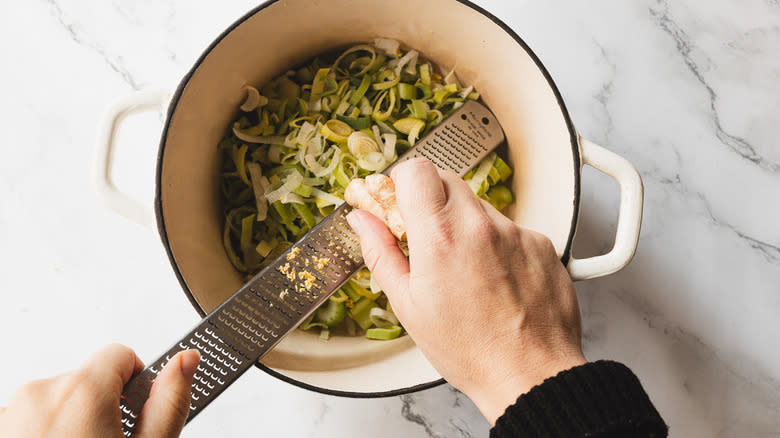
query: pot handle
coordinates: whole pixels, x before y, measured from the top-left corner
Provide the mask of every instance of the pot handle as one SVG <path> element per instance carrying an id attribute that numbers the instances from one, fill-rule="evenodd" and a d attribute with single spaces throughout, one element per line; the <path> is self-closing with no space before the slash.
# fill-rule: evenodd
<path id="1" fill-rule="evenodd" d="M 99 123 L 93 162 L 93 182 L 98 200 L 106 207 L 135 222 L 149 228 L 154 228 L 154 214 L 153 207 L 138 200 L 119 190 L 112 181 L 111 166 L 115 142 L 115 135 L 118 128 L 127 116 L 135 112 L 155 110 L 166 107 L 171 94 L 166 90 L 152 89 L 134 92 L 115 101 L 108 107 Z"/>
<path id="2" fill-rule="evenodd" d="M 621 200 L 615 240 L 612 250 L 603 255 L 582 259 L 570 258 L 567 268 L 573 281 L 596 278 L 611 274 L 621 269 L 631 261 L 636 250 L 640 232 L 643 208 L 643 184 L 640 176 L 632 164 L 622 157 L 590 141 L 580 138 L 583 165 L 587 164 L 616 180 L 620 186 Z"/>

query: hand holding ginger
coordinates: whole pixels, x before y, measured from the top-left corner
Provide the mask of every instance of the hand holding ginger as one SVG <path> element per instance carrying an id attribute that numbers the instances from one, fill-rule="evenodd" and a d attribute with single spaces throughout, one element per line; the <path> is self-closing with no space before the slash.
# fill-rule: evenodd
<path id="1" fill-rule="evenodd" d="M 358 198 L 367 200 L 366 211 L 355 210 L 346 217 L 360 237 L 365 262 L 388 297 L 397 316 L 420 349 L 445 379 L 472 399 L 492 424 L 517 397 L 561 371 L 585 363 L 580 343 L 581 331 L 579 310 L 573 285 L 550 240 L 541 234 L 517 226 L 488 203 L 477 198 L 465 182 L 452 172 L 438 172 L 430 161 L 414 159 L 398 165 L 392 172 L 400 215 L 407 225 L 409 260 L 402 253 L 395 238 L 373 214 L 379 203 L 374 196 L 367 199 L 368 183 L 356 185 Z M 388 216 L 388 209 L 382 208 L 377 217 Z"/>

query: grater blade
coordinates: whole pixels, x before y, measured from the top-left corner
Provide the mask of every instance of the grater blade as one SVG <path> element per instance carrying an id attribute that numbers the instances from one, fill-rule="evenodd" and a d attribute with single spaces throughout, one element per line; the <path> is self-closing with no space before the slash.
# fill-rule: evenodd
<path id="1" fill-rule="evenodd" d="M 318 224 L 283 254 L 260 272 L 205 318 L 191 331 L 159 358 L 130 380 L 124 388 L 120 405 L 124 436 L 131 436 L 155 378 L 165 365 L 177 352 L 187 349 L 198 349 L 202 357 L 192 385 L 189 421 L 250 367 L 267 353 L 287 334 L 295 328 L 358 270 L 364 265 L 357 238 L 346 221 L 346 214 L 352 209 L 345 203 Z M 382 173 L 388 174 L 396 164 L 415 157 L 426 157 L 439 168 L 452 170 L 462 177 L 504 140 L 504 134 L 497 120 L 487 108 L 475 101 L 468 101 L 418 142 Z"/>

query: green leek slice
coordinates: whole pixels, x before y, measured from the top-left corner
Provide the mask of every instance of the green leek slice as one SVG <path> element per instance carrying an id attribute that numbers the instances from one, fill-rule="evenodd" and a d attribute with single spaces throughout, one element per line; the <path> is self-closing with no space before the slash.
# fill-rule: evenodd
<path id="1" fill-rule="evenodd" d="M 354 130 L 347 124 L 339 120 L 330 120 L 321 126 L 320 132 L 325 138 L 335 143 L 346 143 L 348 137 Z"/>
<path id="2" fill-rule="evenodd" d="M 415 99 L 409 105 L 410 109 L 411 117 L 416 118 L 423 119 L 427 119 L 427 109 L 425 104 L 423 100 Z"/>
<path id="3" fill-rule="evenodd" d="M 502 182 L 506 181 L 512 173 L 512 169 L 498 156 L 495 161 L 493 166 L 498 171 L 500 178 L 498 179 Z"/>
<path id="4" fill-rule="evenodd" d="M 408 134 L 408 139 L 409 143 L 413 145 L 416 141 L 419 136 L 420 132 L 425 128 L 425 121 L 415 118 L 411 117 L 407 117 L 399 120 L 394 123 L 393 127 L 403 134 Z"/>
<path id="5" fill-rule="evenodd" d="M 358 105 L 360 101 L 365 94 L 371 84 L 371 77 L 367 74 L 363 76 L 363 77 L 359 86 L 349 99 L 349 103 L 354 106 Z"/>
<path id="6" fill-rule="evenodd" d="M 274 238 L 268 241 L 262 239 L 257 245 L 255 249 L 258 254 L 264 258 L 268 256 L 272 250 L 276 247 L 278 243 L 278 239 Z"/>
<path id="7" fill-rule="evenodd" d="M 293 208 L 301 218 L 309 229 L 313 228 L 317 224 L 313 214 L 306 204 L 299 204 L 295 203 L 291 205 Z"/>
<path id="8" fill-rule="evenodd" d="M 403 329 L 399 326 L 390 326 L 392 327 L 378 328 L 371 328 L 366 331 L 366 338 L 370 339 L 379 340 L 389 340 L 397 338 L 401 335 Z"/>
<path id="9" fill-rule="evenodd" d="M 391 70 L 384 70 L 377 73 L 377 81 L 371 85 L 374 90 L 385 90 L 396 86 L 400 81 L 400 76 Z"/>
<path id="10" fill-rule="evenodd" d="M 502 185 L 497 185 L 490 188 L 485 195 L 488 201 L 498 210 L 502 209 L 513 202 L 514 200 L 512 193 L 508 188 Z"/>
<path id="11" fill-rule="evenodd" d="M 346 317 L 347 311 L 346 307 L 343 302 L 328 300 L 326 303 L 315 311 L 315 320 L 324 324 L 328 327 L 334 327 L 341 323 L 344 319 Z"/>
<path id="12" fill-rule="evenodd" d="M 371 117 L 354 117 L 350 116 L 336 115 L 336 119 L 345 123 L 349 125 L 352 129 L 359 130 L 369 128 L 371 125 Z"/>
<path id="13" fill-rule="evenodd" d="M 421 83 L 426 86 L 430 86 L 431 82 L 431 71 L 429 63 L 424 63 L 419 65 L 419 74 Z"/>
<path id="14" fill-rule="evenodd" d="M 372 119 L 376 121 L 385 121 L 391 116 L 396 106 L 396 93 L 394 88 L 391 89 L 381 94 L 373 108 Z M 386 106 L 386 109 L 381 109 Z"/>
<path id="15" fill-rule="evenodd" d="M 370 310 L 373 308 L 378 306 L 375 301 L 366 298 L 362 298 L 354 304 L 353 308 L 348 313 L 351 318 L 365 331 L 373 325 L 370 316 Z"/>
<path id="16" fill-rule="evenodd" d="M 241 147 L 233 146 L 233 160 L 240 178 L 246 185 L 251 185 L 247 175 L 245 163 L 246 161 L 246 154 L 248 150 L 248 145 L 244 144 Z"/>
<path id="17" fill-rule="evenodd" d="M 398 83 L 398 94 L 399 98 L 407 100 L 417 99 L 417 88 L 413 85 L 405 83 Z"/>
<path id="18" fill-rule="evenodd" d="M 246 272 L 247 269 L 242 260 L 238 255 L 233 247 L 231 236 L 231 224 L 233 219 L 240 209 L 233 209 L 228 215 L 225 222 L 225 226 L 223 230 L 223 245 L 230 261 L 237 270 L 241 272 Z"/>

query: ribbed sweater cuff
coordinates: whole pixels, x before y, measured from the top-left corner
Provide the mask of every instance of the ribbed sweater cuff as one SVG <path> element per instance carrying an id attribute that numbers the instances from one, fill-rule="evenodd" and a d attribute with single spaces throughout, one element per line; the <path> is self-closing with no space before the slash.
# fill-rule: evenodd
<path id="1" fill-rule="evenodd" d="M 508 408 L 490 432 L 491 438 L 516 437 L 648 437 L 667 437 L 667 427 L 642 387 L 638 379 L 628 367 L 614 361 L 596 361 L 564 371 L 550 378 L 518 398 L 517 402 Z"/>

